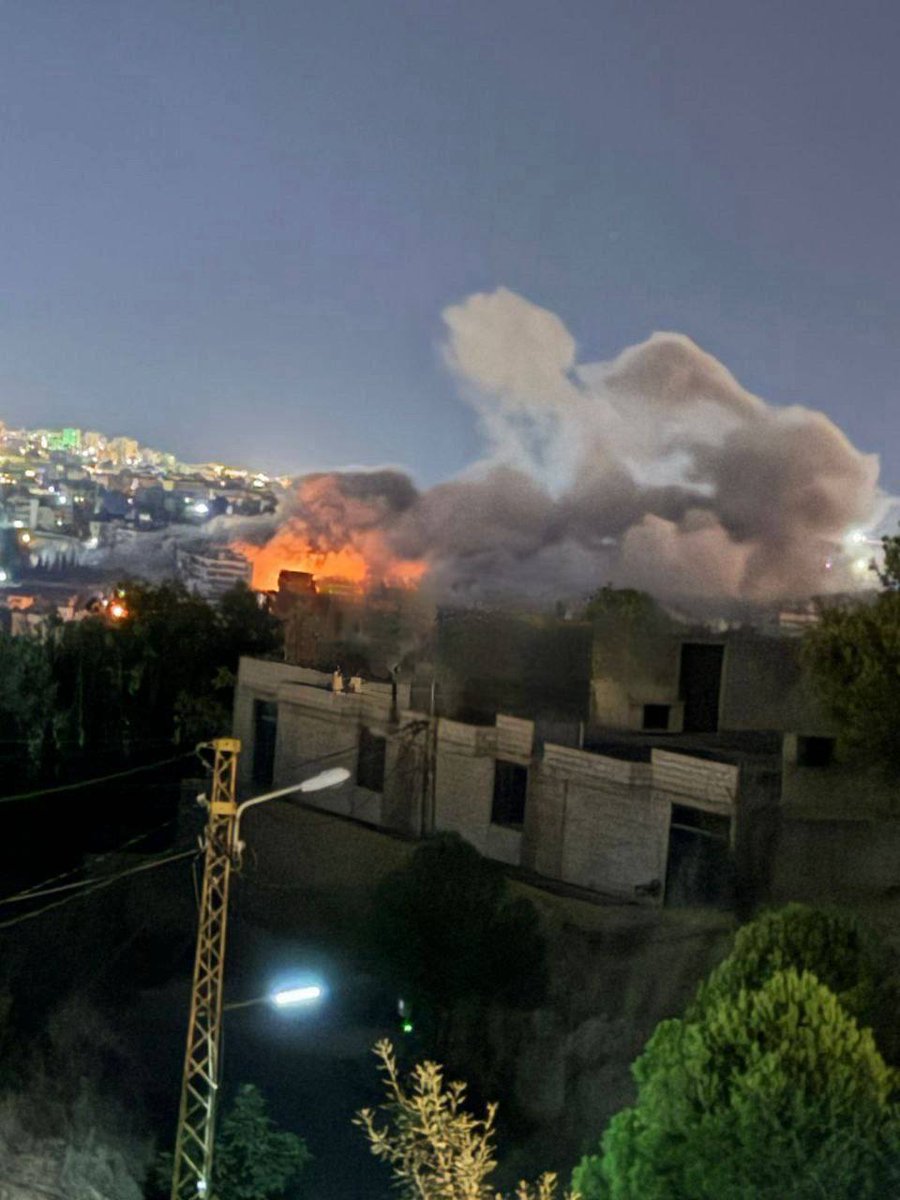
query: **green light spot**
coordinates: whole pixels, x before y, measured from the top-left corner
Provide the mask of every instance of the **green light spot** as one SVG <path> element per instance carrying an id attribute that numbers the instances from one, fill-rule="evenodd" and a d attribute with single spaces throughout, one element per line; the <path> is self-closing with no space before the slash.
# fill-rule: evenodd
<path id="1" fill-rule="evenodd" d="M 401 1027 L 403 1034 L 410 1034 L 413 1030 L 413 1025 L 411 1021 L 403 1020 Z"/>

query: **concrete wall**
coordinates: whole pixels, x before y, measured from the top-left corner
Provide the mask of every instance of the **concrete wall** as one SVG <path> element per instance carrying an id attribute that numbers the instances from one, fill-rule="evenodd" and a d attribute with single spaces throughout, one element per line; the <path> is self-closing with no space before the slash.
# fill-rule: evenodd
<path id="1" fill-rule="evenodd" d="M 804 766 L 799 752 L 800 734 L 786 734 L 783 741 L 781 804 L 784 810 L 798 817 L 836 818 L 840 816 L 878 818 L 899 814 L 897 790 L 878 770 L 867 770 L 859 765 L 842 760 L 839 747 L 835 746 L 833 761 L 826 766 Z"/>
<path id="2" fill-rule="evenodd" d="M 531 770 L 534 727 L 531 721 L 499 714 L 495 726 L 473 726 L 442 718 L 437 722 L 434 793 L 434 824 L 436 829 L 457 832 L 484 854 L 513 866 L 521 862 L 522 831 L 516 828 L 495 824 L 491 820 L 497 759 L 512 762 Z"/>
<path id="3" fill-rule="evenodd" d="M 792 637 L 766 637 L 759 634 L 741 633 L 728 636 L 726 642 L 720 708 L 720 728 L 724 730 L 799 730 L 806 733 L 829 732 L 830 725 L 805 676 L 800 663 L 800 640 Z"/>
<path id="4" fill-rule="evenodd" d="M 657 880 L 664 885 L 669 813 L 668 804 L 657 802 L 650 793 L 650 764 L 623 761 L 565 747 L 545 745 L 543 759 L 530 792 L 526 824 L 525 864 L 539 873 L 608 895 L 635 898 L 635 888 Z"/>
<path id="5" fill-rule="evenodd" d="M 614 729 L 641 729 L 644 704 L 668 704 L 678 707 L 678 639 L 665 624 L 636 623 L 620 615 L 608 615 L 594 622 L 592 657 L 591 704 L 590 720 L 594 724 Z"/>
<path id="6" fill-rule="evenodd" d="M 830 725 L 803 673 L 799 657 L 800 641 L 796 638 L 738 631 L 712 638 L 702 630 L 695 635 L 679 630 L 630 631 L 622 622 L 608 622 L 595 630 L 591 692 L 591 720 L 594 725 L 611 729 L 641 730 L 644 704 L 671 704 L 670 732 L 677 733 L 681 729 L 680 678 L 681 647 L 685 644 L 711 643 L 725 646 L 719 704 L 719 728 L 724 731 L 761 730 L 828 732 Z"/>
<path id="7" fill-rule="evenodd" d="M 654 796 L 658 801 L 684 805 L 732 818 L 736 810 L 739 784 L 739 770 L 734 765 L 654 748 L 651 753 L 651 785 Z"/>
<path id="8" fill-rule="evenodd" d="M 808 900 L 814 902 L 841 901 L 896 895 L 900 884 L 900 820 L 840 820 L 795 818 L 784 813 L 774 841 L 770 894 L 775 901 Z"/>
<path id="9" fill-rule="evenodd" d="M 733 819 L 738 799 L 738 769 L 730 765 L 654 749 L 650 763 L 626 761 L 564 747 L 546 744 L 529 793 L 522 863 L 537 873 L 604 894 L 649 903 L 661 903 L 665 892 L 672 804 L 714 812 Z"/>
<path id="10" fill-rule="evenodd" d="M 392 701 L 390 686 L 369 683 L 362 693 L 331 691 L 332 677 L 311 669 L 244 658 L 240 664 L 234 714 L 234 734 L 243 741 L 238 778 L 244 794 L 251 792 L 254 736 L 253 712 L 255 700 L 270 700 L 278 704 L 278 716 L 273 789 L 284 787 L 326 767 L 345 767 L 351 774 L 346 784 L 316 794 L 316 803 L 323 808 L 403 832 L 418 832 L 420 818 L 421 786 L 410 786 L 410 780 L 421 779 L 421 765 L 424 746 L 424 728 L 420 719 L 401 707 L 396 724 L 391 721 Z M 356 785 L 360 739 L 363 728 L 386 739 L 384 790 L 378 793 Z M 397 696 L 400 701 L 408 699 L 408 688 Z"/>
<path id="11" fill-rule="evenodd" d="M 246 657 L 241 657 L 239 664 L 233 714 L 233 735 L 241 740 L 242 752 L 240 757 L 238 778 L 241 789 L 249 793 L 252 783 L 253 748 L 254 740 L 254 705 L 257 700 L 277 702 L 280 687 L 289 683 L 325 688 L 330 678 L 320 672 L 279 662 Z"/>
<path id="12" fill-rule="evenodd" d="M 426 726 L 415 715 L 401 709 L 396 722 L 392 722 L 390 695 L 351 694 L 287 685 L 278 692 L 279 715 L 274 787 L 284 786 L 304 776 L 315 765 L 346 767 L 351 777 L 343 786 L 318 793 L 316 802 L 331 811 L 409 833 L 417 831 L 421 792 L 421 765 Z M 357 785 L 360 753 L 360 739 L 363 729 L 386 742 L 383 790 L 375 791 Z"/>

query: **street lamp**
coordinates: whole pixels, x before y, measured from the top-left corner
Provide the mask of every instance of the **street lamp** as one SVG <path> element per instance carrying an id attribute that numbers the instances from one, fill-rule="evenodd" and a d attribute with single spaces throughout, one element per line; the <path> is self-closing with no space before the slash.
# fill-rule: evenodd
<path id="1" fill-rule="evenodd" d="M 243 814 L 248 809 L 266 802 L 299 792 L 304 793 L 314 792 L 337 786 L 349 779 L 351 773 L 345 768 L 338 767 L 327 769 L 298 784 L 293 785 L 253 797 L 238 805 L 235 814 L 233 835 L 235 848 L 239 854 L 243 849 L 243 844 L 240 840 L 240 824 Z"/>
<path id="2" fill-rule="evenodd" d="M 329 768 L 299 783 L 254 797 L 238 804 L 235 797 L 240 740 L 222 737 L 210 744 L 215 753 L 204 843 L 205 858 L 191 1001 L 170 1200 L 195 1200 L 206 1195 L 212 1174 L 215 1100 L 219 1082 L 224 973 L 230 870 L 239 864 L 243 845 L 239 837 L 241 816 L 251 807 L 298 792 L 312 792 L 340 785 L 350 777 L 346 768 Z M 271 1000 L 277 1007 L 314 1000 L 309 988 L 291 988 L 274 993 Z"/>
<path id="3" fill-rule="evenodd" d="M 266 995 L 243 1001 L 235 1002 L 223 1005 L 223 1012 L 228 1012 L 264 1004 L 269 1004 L 279 1008 L 288 1008 L 312 1003 L 322 997 L 324 991 L 318 984 L 282 989 Z"/>

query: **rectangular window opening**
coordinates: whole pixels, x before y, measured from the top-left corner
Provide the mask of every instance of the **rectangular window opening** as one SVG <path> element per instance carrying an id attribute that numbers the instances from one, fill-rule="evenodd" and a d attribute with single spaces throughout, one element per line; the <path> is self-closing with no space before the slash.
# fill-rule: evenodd
<path id="1" fill-rule="evenodd" d="M 835 743 L 835 739 L 830 737 L 814 736 L 797 736 L 797 765 L 802 767 L 817 768 L 828 767 L 833 762 Z"/>
<path id="2" fill-rule="evenodd" d="M 491 823 L 520 827 L 524 822 L 528 777 L 528 767 L 503 760 L 496 760 L 495 767 L 493 797 L 491 816 Z"/>
<path id="3" fill-rule="evenodd" d="M 671 705 L 661 704 L 644 704 L 643 709 L 642 729 L 646 731 L 668 731 Z"/>

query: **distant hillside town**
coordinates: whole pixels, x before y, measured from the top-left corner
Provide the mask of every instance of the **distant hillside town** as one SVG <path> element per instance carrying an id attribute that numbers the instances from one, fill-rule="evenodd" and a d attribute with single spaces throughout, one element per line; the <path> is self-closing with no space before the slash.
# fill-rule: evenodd
<path id="1" fill-rule="evenodd" d="M 244 521 L 276 512 L 281 484 L 262 473 L 214 462 L 187 465 L 169 453 L 140 445 L 136 439 L 69 427 L 58 429 L 11 429 L 0 423 L 0 607 L 16 612 L 30 611 L 30 621 L 52 610 L 65 619 L 82 598 L 122 573 L 178 575 L 197 592 L 213 599 L 239 580 L 251 582 L 251 565 L 246 558 L 227 547 L 228 529 Z"/>

